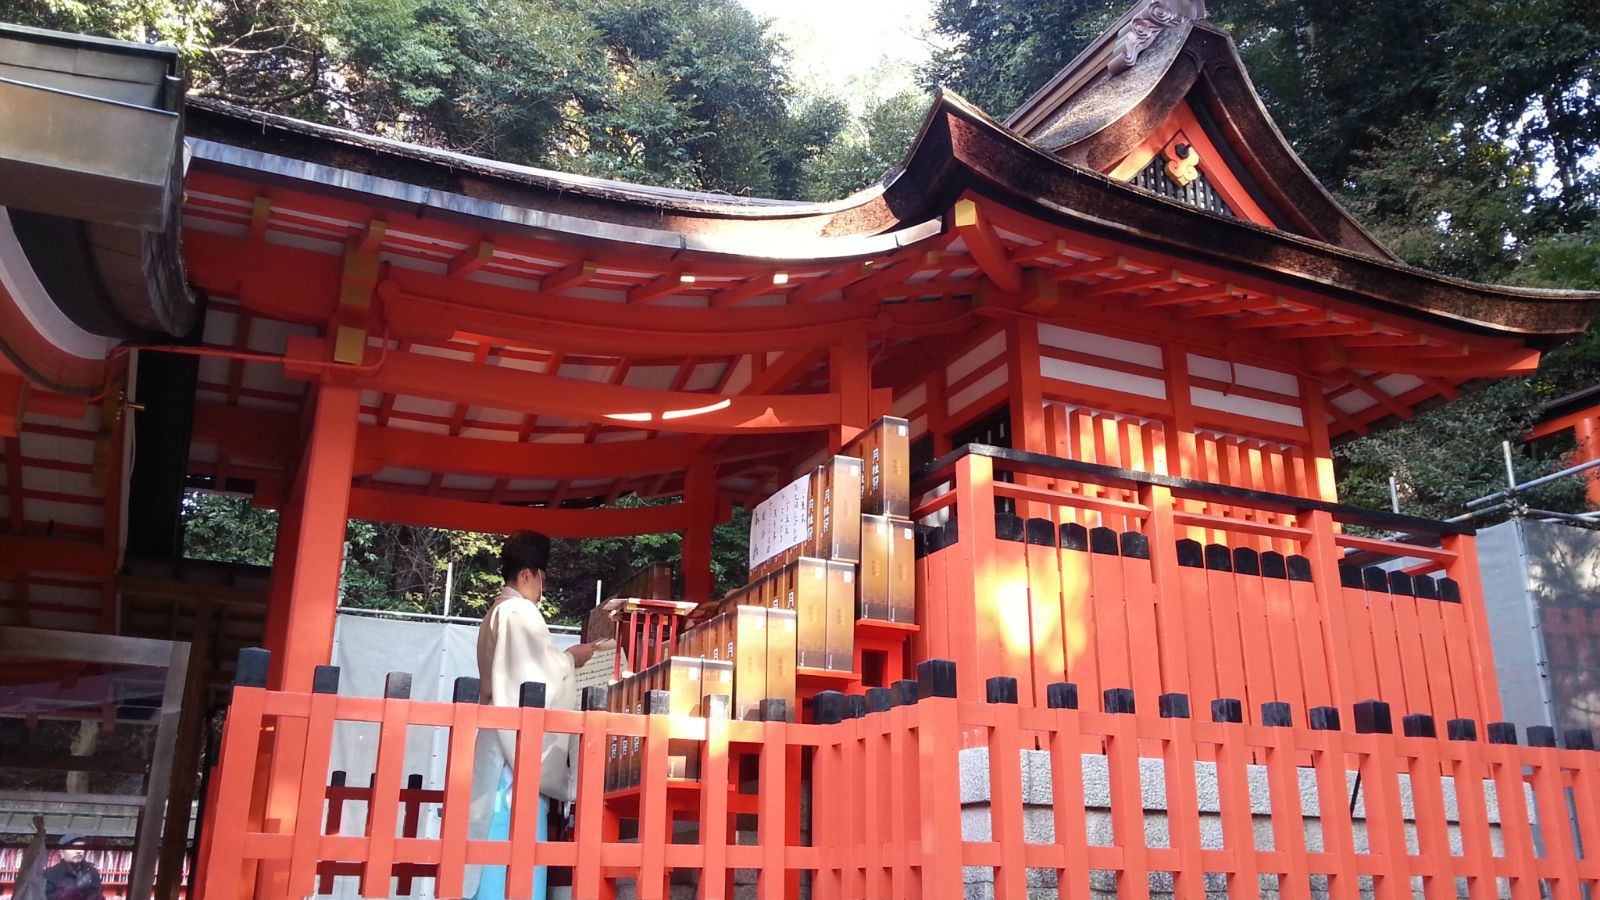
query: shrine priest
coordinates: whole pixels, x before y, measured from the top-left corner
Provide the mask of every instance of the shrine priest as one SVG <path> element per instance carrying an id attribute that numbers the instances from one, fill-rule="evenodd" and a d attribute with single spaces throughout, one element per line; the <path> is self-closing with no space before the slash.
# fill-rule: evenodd
<path id="1" fill-rule="evenodd" d="M 481 703 L 518 707 L 523 683 L 536 682 L 544 684 L 546 709 L 576 709 L 578 696 L 575 673 L 601 645 L 578 644 L 564 650 L 557 646 L 540 610 L 551 546 L 548 536 L 523 530 L 506 539 L 501 554 L 501 573 L 506 583 L 483 619 L 478 632 L 477 653 L 481 684 Z M 479 732 L 474 769 L 470 838 L 478 840 L 508 840 L 516 734 L 509 731 L 485 730 Z M 575 781 L 571 767 L 569 735 L 546 734 L 541 755 L 537 836 L 547 840 L 550 804 L 573 801 Z M 466 896 L 482 900 L 504 900 L 506 869 L 498 866 L 468 867 Z M 545 898 L 546 868 L 536 867 L 533 898 Z M 528 848 L 513 847 L 513 859 L 520 857 Z"/>

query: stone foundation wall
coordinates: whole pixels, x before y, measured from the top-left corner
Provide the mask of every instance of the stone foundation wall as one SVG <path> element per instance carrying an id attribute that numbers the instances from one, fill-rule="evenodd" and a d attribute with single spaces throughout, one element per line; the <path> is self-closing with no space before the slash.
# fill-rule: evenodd
<path id="1" fill-rule="evenodd" d="M 1050 753 L 1043 751 L 1021 750 L 1024 837 L 1028 843 L 1055 843 Z M 988 842 L 992 836 L 990 815 L 989 754 L 987 747 L 960 751 L 963 839 Z M 1087 840 L 1090 845 L 1114 846 L 1107 763 L 1103 755 L 1082 755 Z M 1140 773 L 1144 811 L 1143 839 L 1149 848 L 1170 847 L 1166 803 L 1165 763 L 1159 759 L 1140 759 Z M 1194 772 L 1202 849 L 1224 850 L 1216 764 L 1196 761 Z M 1247 766 L 1256 849 L 1275 850 L 1267 772 L 1263 766 Z M 1303 767 L 1298 770 L 1299 803 L 1304 819 L 1306 850 L 1319 853 L 1324 847 L 1315 771 Z M 967 900 L 988 900 L 994 896 L 993 871 L 986 867 L 967 867 L 964 872 Z M 1454 778 L 1442 779 L 1451 853 L 1460 854 L 1462 847 Z M 1499 804 L 1493 782 L 1483 783 L 1493 853 L 1503 853 Z M 1056 872 L 1050 869 L 1028 870 L 1029 898 L 1057 898 Z M 1417 852 L 1417 838 L 1409 777 L 1401 773 L 1399 780 L 1408 851 Z M 1095 870 L 1089 874 L 1093 900 L 1113 900 L 1117 895 L 1114 871 Z M 1357 795 L 1352 818 L 1355 852 L 1368 852 L 1365 797 Z M 1153 900 L 1169 900 L 1174 891 L 1172 873 L 1152 872 L 1148 881 Z M 1205 874 L 1207 897 L 1221 900 L 1228 895 L 1225 877 L 1217 873 Z M 1279 892 L 1278 875 L 1262 875 L 1259 888 L 1261 900 L 1276 900 Z M 1326 878 L 1311 876 L 1312 900 L 1328 900 Z M 1347 795 L 1355 792 L 1356 772 L 1346 772 Z M 1362 898 L 1372 897 L 1370 881 L 1362 880 Z M 1422 897 L 1420 879 L 1413 882 L 1415 896 Z M 1464 882 L 1457 882 L 1457 894 L 1467 896 Z M 1526 797 L 1532 810 L 1531 790 Z"/>

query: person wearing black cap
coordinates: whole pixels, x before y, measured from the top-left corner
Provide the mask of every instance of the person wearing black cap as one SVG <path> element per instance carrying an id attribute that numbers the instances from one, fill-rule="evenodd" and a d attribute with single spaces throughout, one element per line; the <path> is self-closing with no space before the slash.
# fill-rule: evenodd
<path id="1" fill-rule="evenodd" d="M 506 584 L 478 627 L 477 654 L 480 672 L 480 702 L 487 705 L 518 706 L 522 684 L 533 681 L 545 685 L 545 707 L 552 709 L 577 709 L 575 670 L 585 664 L 597 649 L 609 649 L 614 643 L 579 644 L 563 649 L 556 644 L 539 608 L 544 589 L 551 548 L 550 537 L 534 532 L 521 530 L 508 537 L 501 552 L 501 570 Z M 509 836 L 513 761 L 516 757 L 515 733 L 486 729 L 479 732 L 476 746 L 469 837 L 474 840 L 507 840 Z M 545 734 L 540 759 L 537 840 L 546 839 L 549 803 L 573 801 L 573 776 L 570 768 L 568 734 Z M 499 866 L 470 866 L 466 875 L 466 896 L 479 900 L 505 900 L 506 869 Z M 533 897 L 542 900 L 546 895 L 546 870 L 540 865 L 535 868 Z"/>
<path id="2" fill-rule="evenodd" d="M 66 833 L 56 842 L 61 860 L 44 871 L 45 893 L 46 900 L 103 900 L 104 896 L 100 874 L 95 865 L 87 860 L 85 850 L 88 839 L 86 835 L 75 833 Z"/>

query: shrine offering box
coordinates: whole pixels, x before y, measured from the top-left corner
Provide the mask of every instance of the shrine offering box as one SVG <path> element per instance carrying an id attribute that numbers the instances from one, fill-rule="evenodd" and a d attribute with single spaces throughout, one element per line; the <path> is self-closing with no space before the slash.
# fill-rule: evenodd
<path id="1" fill-rule="evenodd" d="M 859 520 L 861 504 L 862 462 L 854 457 L 835 456 L 818 467 L 811 480 L 811 520 L 809 549 L 806 555 L 818 558 L 854 562 L 859 560 L 860 546 Z"/>
<path id="2" fill-rule="evenodd" d="M 788 721 L 795 721 L 797 709 L 796 672 L 797 628 L 796 614 L 793 610 L 769 609 L 767 613 L 767 657 L 766 698 L 785 700 Z"/>
<path id="3" fill-rule="evenodd" d="M 837 671 L 850 672 L 854 667 L 854 637 L 856 594 L 856 563 L 831 560 L 826 563 L 826 583 L 825 664 L 822 668 Z"/>
<path id="4" fill-rule="evenodd" d="M 659 680 L 669 693 L 669 713 L 674 716 L 699 716 L 703 714 L 702 662 L 698 658 L 672 657 L 660 664 L 662 670 Z M 674 778 L 694 779 L 699 777 L 700 745 L 697 740 L 668 740 L 668 776 Z"/>
<path id="5" fill-rule="evenodd" d="M 768 609 L 756 606 L 741 606 L 732 608 L 718 616 L 727 620 L 724 630 L 726 653 L 723 659 L 732 661 L 733 669 L 733 691 L 732 716 L 737 719 L 752 720 L 759 719 L 761 702 L 767 696 L 768 654 Z"/>
<path id="6" fill-rule="evenodd" d="M 909 422 L 904 418 L 886 417 L 880 419 L 854 439 L 843 451 L 843 455 L 860 458 L 863 464 L 862 477 L 861 511 L 866 514 L 909 518 L 911 508 L 910 497 L 910 453 Z"/>
<path id="7" fill-rule="evenodd" d="M 856 615 L 860 619 L 905 623 L 915 623 L 915 552 L 914 527 L 909 520 L 864 514 L 861 519 L 862 547 Z"/>
<path id="8" fill-rule="evenodd" d="M 707 715 L 710 709 L 708 702 L 710 697 L 718 694 L 728 697 L 731 704 L 733 693 L 733 663 L 725 661 L 715 661 L 707 659 L 701 661 L 702 668 L 701 683 L 701 715 Z"/>
<path id="9" fill-rule="evenodd" d="M 796 615 L 797 649 L 796 661 L 799 668 L 828 669 L 827 643 L 828 561 L 808 557 L 799 559 L 790 570 L 790 594 L 794 611 Z"/>

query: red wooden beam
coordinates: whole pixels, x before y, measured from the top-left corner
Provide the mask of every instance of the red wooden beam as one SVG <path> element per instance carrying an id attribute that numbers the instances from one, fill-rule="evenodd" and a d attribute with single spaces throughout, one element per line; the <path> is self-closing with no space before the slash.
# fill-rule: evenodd
<path id="1" fill-rule="evenodd" d="M 1009 259 L 1006 247 L 973 199 L 961 199 L 955 205 L 951 214 L 952 226 L 965 242 L 967 249 L 984 273 L 1001 290 L 1010 294 L 1020 291 L 1022 283 L 1021 269 Z"/>
<path id="2" fill-rule="evenodd" d="M 102 542 L 17 534 L 0 534 L 0 578 L 10 578 L 23 573 L 46 573 L 69 574 L 109 578 L 113 574 L 115 563 L 113 555 Z"/>
<path id="3" fill-rule="evenodd" d="M 662 391 L 601 383 L 407 353 L 389 353 L 376 373 L 338 373 L 337 378 L 349 378 L 365 389 L 558 417 L 571 420 L 704 434 L 725 434 L 820 431 L 837 423 L 841 398 L 836 394 L 718 396 L 704 393 Z M 327 359 L 328 341 L 298 336 L 289 340 L 287 372 L 310 377 L 321 376 L 325 370 L 297 366 L 295 361 Z"/>
<path id="4" fill-rule="evenodd" d="M 372 488 L 352 488 L 350 496 L 350 514 L 352 518 L 417 526 L 496 533 L 508 533 L 522 529 L 536 530 L 554 537 L 569 539 L 624 536 L 682 531 L 690 524 L 687 508 L 681 504 L 627 508 L 568 509 L 543 507 L 525 507 L 447 499 Z"/>
<path id="5" fill-rule="evenodd" d="M 495 249 L 493 244 L 487 241 L 480 241 L 474 246 L 470 246 L 464 250 L 448 264 L 447 273 L 450 278 L 461 278 L 478 270 L 494 259 Z"/>
<path id="6" fill-rule="evenodd" d="M 546 444 L 459 437 L 364 425 L 358 430 L 357 457 L 397 468 L 486 476 L 525 478 L 542 477 L 577 480 L 631 476 L 681 470 L 696 456 L 696 438 L 679 436 L 632 441 L 614 441 L 595 444 Z"/>

